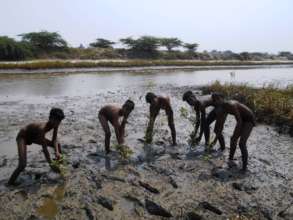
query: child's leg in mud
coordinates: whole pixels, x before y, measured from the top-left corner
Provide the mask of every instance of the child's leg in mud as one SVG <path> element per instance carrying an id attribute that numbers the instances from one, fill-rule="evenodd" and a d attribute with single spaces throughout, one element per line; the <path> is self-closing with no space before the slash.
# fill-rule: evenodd
<path id="1" fill-rule="evenodd" d="M 209 128 L 210 124 L 212 124 L 216 119 L 216 111 L 214 108 L 207 116 L 204 128 L 205 141 L 205 145 L 207 146 L 209 145 L 210 133 L 210 126 Z M 217 139 L 215 138 L 212 142 L 212 147 L 215 143 L 216 144 Z"/>
<path id="2" fill-rule="evenodd" d="M 107 154 L 110 153 L 110 142 L 111 134 L 109 126 L 108 121 L 103 115 L 99 115 L 99 120 L 105 133 L 105 150 Z"/>
<path id="3" fill-rule="evenodd" d="M 217 141 L 218 139 L 220 144 L 220 148 L 223 152 L 225 149 L 225 142 L 224 137 L 222 133 L 224 124 L 227 116 L 227 114 L 222 114 L 224 115 L 217 116 L 217 120 L 215 126 L 214 131 L 216 135 Z"/>
<path id="4" fill-rule="evenodd" d="M 234 133 L 233 134 L 233 135 L 230 140 L 230 146 L 229 159 L 228 163 L 229 167 L 232 167 L 237 165 L 233 162 L 236 149 L 238 140 L 241 135 L 241 132 Z M 241 128 L 241 131 L 242 131 L 243 128 Z"/>
<path id="5" fill-rule="evenodd" d="M 166 112 L 168 119 L 168 126 L 170 127 L 172 139 L 172 142 L 174 146 L 177 145 L 176 140 L 176 132 L 174 123 L 173 112 L 172 110 L 168 110 L 170 111 L 166 111 Z"/>
<path id="6" fill-rule="evenodd" d="M 230 149 L 229 156 L 229 160 L 233 160 L 234 159 L 234 155 L 236 150 L 238 140 L 240 136 L 240 134 L 236 134 L 232 136 L 230 140 Z"/>
<path id="7" fill-rule="evenodd" d="M 18 166 L 13 173 L 10 178 L 8 182 L 9 185 L 13 185 L 15 182 L 20 173 L 25 169 L 27 161 L 27 147 L 24 139 L 20 138 L 22 139 L 17 139 L 18 153 L 19 157 L 19 161 Z"/>
<path id="8" fill-rule="evenodd" d="M 242 170 L 244 173 L 247 169 L 248 153 L 246 144 L 249 137 L 253 128 L 253 123 L 249 122 L 245 122 L 241 131 L 241 134 L 239 144 L 241 152 L 242 160 Z"/>

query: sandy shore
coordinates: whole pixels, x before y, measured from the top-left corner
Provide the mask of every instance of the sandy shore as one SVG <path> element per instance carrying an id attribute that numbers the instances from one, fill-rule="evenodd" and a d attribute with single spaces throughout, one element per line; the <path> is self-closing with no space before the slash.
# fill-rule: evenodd
<path id="1" fill-rule="evenodd" d="M 0 145 L 11 142 L 11 147 L 17 147 L 13 145 L 16 131 L 23 125 L 34 120 L 46 120 L 49 109 L 53 106 L 65 109 L 66 117 L 60 128 L 60 139 L 68 162 L 63 176 L 51 172 L 45 161 L 40 148 L 29 153 L 27 170 L 19 176 L 20 186 L 8 188 L 4 185 L 17 164 L 17 157 L 0 156 L 0 219 L 159 219 L 163 216 L 173 219 L 241 219 L 278 219 L 293 219 L 293 161 L 292 138 L 277 133 L 273 127 L 262 125 L 255 127 L 248 142 L 249 160 L 249 172 L 245 175 L 240 175 L 238 171 L 241 163 L 239 147 L 236 153 L 238 167 L 229 170 L 226 163 L 229 148 L 222 154 L 217 151 L 218 144 L 210 155 L 205 154 L 203 145 L 192 148 L 187 143 L 188 136 L 192 129 L 190 122 L 179 115 L 181 106 L 190 109 L 181 100 L 181 93 L 191 88 L 167 86 L 155 87 L 134 87 L 114 92 L 106 92 L 86 97 L 58 97 L 47 100 L 5 100 L 0 103 Z M 129 160 L 122 159 L 116 151 L 109 156 L 105 158 L 103 146 L 103 133 L 97 119 L 98 109 L 106 103 L 121 103 L 129 97 L 135 101 L 136 107 L 129 120 L 126 141 L 134 152 Z M 145 93 L 150 90 L 162 94 L 170 95 L 175 114 L 175 122 L 179 146 L 173 147 L 169 145 L 171 140 L 165 113 L 161 113 L 156 123 L 154 143 L 148 146 L 137 139 L 143 138 L 148 116 L 148 106 L 144 100 Z M 228 146 L 230 136 L 235 125 L 234 118 L 229 117 L 225 127 L 224 134 Z M 116 143 L 112 134 L 112 146 Z"/>

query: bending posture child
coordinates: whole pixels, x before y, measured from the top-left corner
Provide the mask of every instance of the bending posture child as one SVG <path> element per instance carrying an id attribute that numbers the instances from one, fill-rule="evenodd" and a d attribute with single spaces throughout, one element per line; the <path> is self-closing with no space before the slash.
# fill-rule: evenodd
<path id="1" fill-rule="evenodd" d="M 216 132 L 217 137 L 222 136 L 222 133 L 227 114 L 230 114 L 234 116 L 236 120 L 236 126 L 232 135 L 230 143 L 229 164 L 233 165 L 234 156 L 236 149 L 238 141 L 239 141 L 239 146 L 241 151 L 242 161 L 242 170 L 244 173 L 247 169 L 248 153 L 246 144 L 252 130 L 256 123 L 255 117 L 252 111 L 246 105 L 242 104 L 237 101 L 233 100 L 225 100 L 221 94 L 215 93 L 211 95 L 213 102 L 216 107 L 221 107 L 222 110 L 220 114 L 217 114 L 215 129 L 215 134 Z"/>
<path id="2" fill-rule="evenodd" d="M 153 93 L 150 92 L 145 95 L 146 102 L 150 104 L 150 119 L 147 128 L 146 135 L 147 133 L 146 141 L 151 144 L 152 140 L 153 130 L 155 121 L 161 109 L 165 110 L 167 117 L 168 121 L 168 125 L 171 131 L 172 141 L 173 146 L 177 145 L 176 138 L 176 132 L 174 122 L 173 112 L 170 101 L 169 97 L 158 96 Z"/>
<path id="3" fill-rule="evenodd" d="M 196 112 L 196 113 L 195 136 L 199 128 L 200 128 L 200 132 L 198 138 L 197 136 L 194 142 L 199 143 L 201 139 L 203 134 L 204 134 L 205 138 L 205 145 L 207 146 L 209 145 L 210 135 L 210 124 L 212 124 L 216 119 L 217 114 L 221 111 L 220 107 L 215 108 L 206 115 L 206 108 L 210 107 L 211 106 L 215 107 L 213 102 L 212 99 L 211 95 L 207 96 L 205 96 L 201 99 L 199 99 L 191 92 L 193 91 L 188 91 L 183 94 L 183 101 L 186 101 L 189 105 L 193 107 Z M 225 144 L 223 136 L 219 136 L 214 140 L 212 146 L 218 139 L 221 147 L 221 151 L 225 149 Z"/>
<path id="4" fill-rule="evenodd" d="M 57 140 L 57 135 L 59 126 L 61 122 L 65 117 L 63 111 L 58 108 L 51 108 L 49 115 L 49 120 L 45 123 L 32 123 L 26 126 L 20 130 L 16 138 L 18 149 L 19 161 L 18 166 L 11 176 L 8 183 L 10 185 L 14 184 L 17 178 L 21 172 L 25 169 L 27 162 L 27 145 L 31 145 L 32 143 L 36 144 L 41 145 L 46 159 L 52 169 L 55 170 L 57 169 L 51 165 L 51 160 L 49 152 L 47 148 L 48 146 L 54 148 L 57 161 L 60 157 L 61 151 L 61 147 Z M 52 140 L 48 140 L 45 136 L 47 132 L 53 129 L 53 135 Z"/>
<path id="5" fill-rule="evenodd" d="M 110 153 L 110 142 L 111 134 L 109 124 L 108 122 L 110 122 L 114 128 L 117 140 L 119 145 L 124 143 L 125 125 L 126 127 L 127 120 L 131 112 L 134 108 L 135 105 L 133 101 L 129 100 L 128 100 L 123 104 L 122 108 L 118 106 L 114 105 L 107 105 L 102 108 L 99 112 L 99 113 L 98 117 L 101 124 L 105 133 L 105 150 L 107 154 Z M 119 121 L 119 117 L 123 117 L 123 119 L 121 123 Z"/>

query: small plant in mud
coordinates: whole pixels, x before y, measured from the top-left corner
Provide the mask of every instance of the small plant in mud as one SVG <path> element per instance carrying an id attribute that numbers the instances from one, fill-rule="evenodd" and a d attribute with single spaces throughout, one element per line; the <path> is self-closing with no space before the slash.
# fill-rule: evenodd
<path id="1" fill-rule="evenodd" d="M 211 155 L 208 153 L 206 153 L 203 157 L 204 160 L 207 161 L 211 159 Z"/>
<path id="2" fill-rule="evenodd" d="M 149 144 L 152 143 L 154 132 L 153 133 L 153 128 L 149 127 L 151 126 L 149 125 L 154 123 L 154 120 L 153 119 L 149 119 L 149 123 L 148 121 L 149 124 L 147 126 L 147 130 L 146 128 L 144 139 L 145 139 L 145 143 Z"/>
<path id="3" fill-rule="evenodd" d="M 196 117 L 189 113 L 188 109 L 187 109 L 183 107 L 181 107 L 180 110 L 180 116 L 186 119 L 191 122 L 191 123 L 194 128 L 194 130 L 190 133 L 189 137 L 191 138 L 188 141 L 188 143 L 192 146 L 196 145 L 197 143 L 198 145 L 198 140 L 197 142 L 196 138 L 198 131 L 198 129 L 196 127 Z"/>
<path id="4" fill-rule="evenodd" d="M 51 161 L 50 165 L 53 170 L 54 171 L 59 173 L 63 176 L 65 176 L 66 170 L 65 166 L 67 163 L 67 162 L 64 155 L 62 154 L 61 153 L 59 160 L 52 160 L 52 163 Z"/>
<path id="5" fill-rule="evenodd" d="M 149 121 L 147 125 L 147 130 L 146 128 L 144 139 L 145 139 L 145 143 L 150 144 L 151 144 L 153 140 L 153 136 L 156 134 L 158 134 L 160 140 L 162 138 L 161 133 L 162 135 L 162 131 L 160 130 L 165 124 L 165 118 L 159 116 L 157 120 L 157 122 L 155 125 L 155 120 L 153 119 L 149 119 Z"/>
<path id="6" fill-rule="evenodd" d="M 129 146 L 125 145 L 121 145 L 117 144 L 116 146 L 115 144 L 115 148 L 119 153 L 123 159 L 129 159 L 130 157 L 133 153 L 133 152 Z"/>

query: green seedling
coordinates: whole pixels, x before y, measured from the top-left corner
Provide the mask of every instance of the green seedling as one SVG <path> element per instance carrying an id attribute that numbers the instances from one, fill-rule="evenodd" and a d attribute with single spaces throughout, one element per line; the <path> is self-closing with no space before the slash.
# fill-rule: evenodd
<path id="1" fill-rule="evenodd" d="M 115 148 L 119 153 L 123 159 L 129 159 L 133 153 L 133 152 L 129 146 L 125 145 L 121 145 L 117 144 L 116 146 L 115 144 Z"/>
<path id="2" fill-rule="evenodd" d="M 196 126 L 196 117 L 192 116 L 186 108 L 182 107 L 180 109 L 180 116 L 190 121 L 193 127 L 195 128 Z M 192 146 L 194 146 L 198 144 L 198 140 L 197 142 L 196 138 L 198 131 L 198 129 L 194 129 L 190 134 L 189 136 L 190 138 L 188 141 L 188 143 Z"/>
<path id="3" fill-rule="evenodd" d="M 66 170 L 65 166 L 64 165 L 66 164 L 66 160 L 64 155 L 62 154 L 61 153 L 60 158 L 59 160 L 52 160 L 52 163 L 51 161 L 50 166 L 54 172 L 58 172 L 59 173 L 63 176 L 65 176 Z"/>

